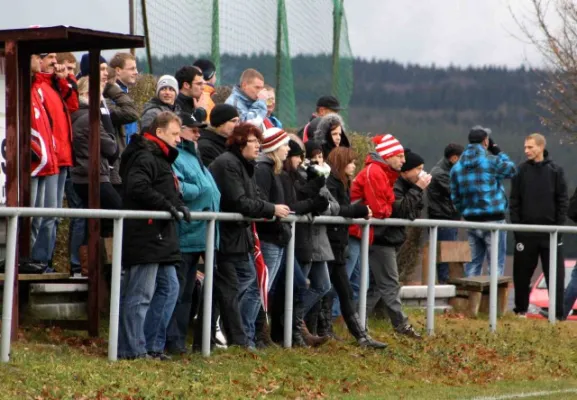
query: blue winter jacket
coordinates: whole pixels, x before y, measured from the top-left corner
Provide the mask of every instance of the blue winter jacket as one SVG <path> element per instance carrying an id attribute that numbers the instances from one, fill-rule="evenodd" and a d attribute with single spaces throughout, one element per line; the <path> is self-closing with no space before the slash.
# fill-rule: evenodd
<path id="1" fill-rule="evenodd" d="M 516 166 L 506 154 L 502 152 L 496 156 L 488 154 L 485 148 L 480 144 L 468 144 L 460 159 L 452 168 L 450 174 L 450 180 L 451 198 L 454 206 L 466 220 L 475 221 L 495 221 L 505 219 L 508 203 L 502 180 L 514 177 L 516 173 Z"/>
<path id="2" fill-rule="evenodd" d="M 210 172 L 203 165 L 195 148 L 194 142 L 183 140 L 178 146 L 179 155 L 173 165 L 173 170 L 179 182 L 181 191 L 185 205 L 192 211 L 203 211 L 218 212 L 220 209 L 220 193 L 214 180 Z M 184 253 L 201 252 L 205 251 L 206 245 L 206 231 L 207 221 L 193 221 L 189 223 L 182 221 L 179 224 L 180 250 Z M 218 224 L 217 224 L 215 248 L 218 248 L 219 241 Z"/>
<path id="3" fill-rule="evenodd" d="M 237 109 L 241 121 L 249 121 L 258 126 L 261 126 L 267 116 L 267 108 L 266 103 L 262 100 L 253 100 L 246 96 L 246 94 L 241 90 L 239 86 L 235 86 L 230 96 L 227 98 L 226 103 L 233 106 Z"/>

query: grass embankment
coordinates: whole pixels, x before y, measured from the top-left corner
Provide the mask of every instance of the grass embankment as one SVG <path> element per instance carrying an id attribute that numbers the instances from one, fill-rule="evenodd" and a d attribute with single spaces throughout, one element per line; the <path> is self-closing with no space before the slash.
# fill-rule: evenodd
<path id="1" fill-rule="evenodd" d="M 200 398 L 225 399 L 271 397 L 308 399 L 313 398 L 356 398 L 457 399 L 519 392 L 577 388 L 577 324 L 567 323 L 550 326 L 544 321 L 518 320 L 508 316 L 500 321 L 497 334 L 489 334 L 486 320 L 466 320 L 456 316 L 446 315 L 437 317 L 436 336 L 419 341 L 394 336 L 389 326 L 382 322 L 371 323 L 373 334 L 389 343 L 389 349 L 379 352 L 361 349 L 348 343 L 331 342 L 322 348 L 293 350 L 273 349 L 254 354 L 238 349 L 216 352 L 209 360 L 197 355 L 178 358 L 170 362 L 148 361 L 125 361 L 111 363 L 106 360 L 106 341 L 88 339 L 80 333 L 51 329 L 31 328 L 22 332 L 20 341 L 13 346 L 11 363 L 0 367 L 0 399 L 177 399 Z M 423 328 L 424 318 L 420 312 L 411 316 L 418 326 Z M 577 398 L 576 393 L 564 393 L 550 398 Z"/>

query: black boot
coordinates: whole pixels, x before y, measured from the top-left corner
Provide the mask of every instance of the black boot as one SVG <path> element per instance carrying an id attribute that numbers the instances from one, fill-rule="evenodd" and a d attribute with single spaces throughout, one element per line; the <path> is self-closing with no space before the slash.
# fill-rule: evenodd
<path id="1" fill-rule="evenodd" d="M 304 318 L 304 322 L 305 322 L 309 332 L 314 335 L 317 335 L 318 325 L 318 321 L 320 316 L 321 306 L 321 301 L 319 300 L 309 311 Z"/>
<path id="2" fill-rule="evenodd" d="M 319 314 L 317 332 L 318 337 L 329 337 L 334 339 L 338 341 L 344 341 L 333 332 L 332 319 L 333 296 L 332 292 L 330 292 L 322 298 L 321 303 L 321 308 Z"/>
<path id="3" fill-rule="evenodd" d="M 297 315 L 296 312 L 293 316 L 292 339 L 292 347 L 309 347 L 305 341 L 303 337 L 302 330 L 305 325 L 301 315 Z"/>
<path id="4" fill-rule="evenodd" d="M 388 345 L 384 343 L 378 341 L 374 339 L 369 335 L 365 329 L 362 329 L 360 322 L 360 319 L 357 313 L 349 316 L 345 316 L 344 319 L 349 331 L 355 338 L 360 347 L 372 348 L 377 349 L 385 349 Z"/>

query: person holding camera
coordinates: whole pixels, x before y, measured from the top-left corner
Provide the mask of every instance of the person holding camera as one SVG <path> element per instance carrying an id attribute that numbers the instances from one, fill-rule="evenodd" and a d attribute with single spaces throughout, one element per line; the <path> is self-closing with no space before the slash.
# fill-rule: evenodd
<path id="1" fill-rule="evenodd" d="M 450 174 L 451 199 L 455 207 L 467 221 L 482 222 L 490 222 L 504 224 L 508 205 L 507 198 L 502 180 L 514 178 L 517 171 L 515 164 L 499 147 L 490 136 L 491 130 L 481 126 L 474 126 L 470 131 L 468 136 L 469 144 L 465 149 L 459 160 L 452 168 Z M 484 258 L 490 259 L 490 253 L 491 243 L 489 230 L 468 229 L 468 238 L 472 254 L 472 261 L 466 265 L 464 274 L 468 277 L 481 275 Z M 498 249 L 498 268 L 499 276 L 503 276 L 506 252 L 506 231 L 500 230 L 499 234 Z"/>

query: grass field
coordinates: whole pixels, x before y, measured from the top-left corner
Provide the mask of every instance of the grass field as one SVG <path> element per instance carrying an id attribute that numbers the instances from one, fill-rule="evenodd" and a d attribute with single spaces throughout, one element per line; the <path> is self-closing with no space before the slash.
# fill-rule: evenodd
<path id="1" fill-rule="evenodd" d="M 106 357 L 107 345 L 105 340 L 88 338 L 81 333 L 49 328 L 29 328 L 22 331 L 18 342 L 13 346 L 11 363 L 0 366 L 0 399 L 187 399 L 191 398 L 230 399 L 270 397 L 300 399 L 344 398 L 405 399 L 469 399 L 504 395 L 522 392 L 555 391 L 577 389 L 577 324 L 564 323 L 553 326 L 544 321 L 518 320 L 511 316 L 500 320 L 497 334 L 489 334 L 486 319 L 469 320 L 457 315 L 442 315 L 436 319 L 436 336 L 417 341 L 395 336 L 387 324 L 379 321 L 371 322 L 373 335 L 389 343 L 389 349 L 380 352 L 358 349 L 345 334 L 346 342 L 331 342 L 318 349 L 285 350 L 281 348 L 252 353 L 240 349 L 220 350 L 207 360 L 196 354 L 168 361 L 122 361 L 110 364 Z M 532 398 L 577 399 L 577 390 Z M 410 314 L 418 327 L 423 328 L 424 317 L 421 312 Z"/>

